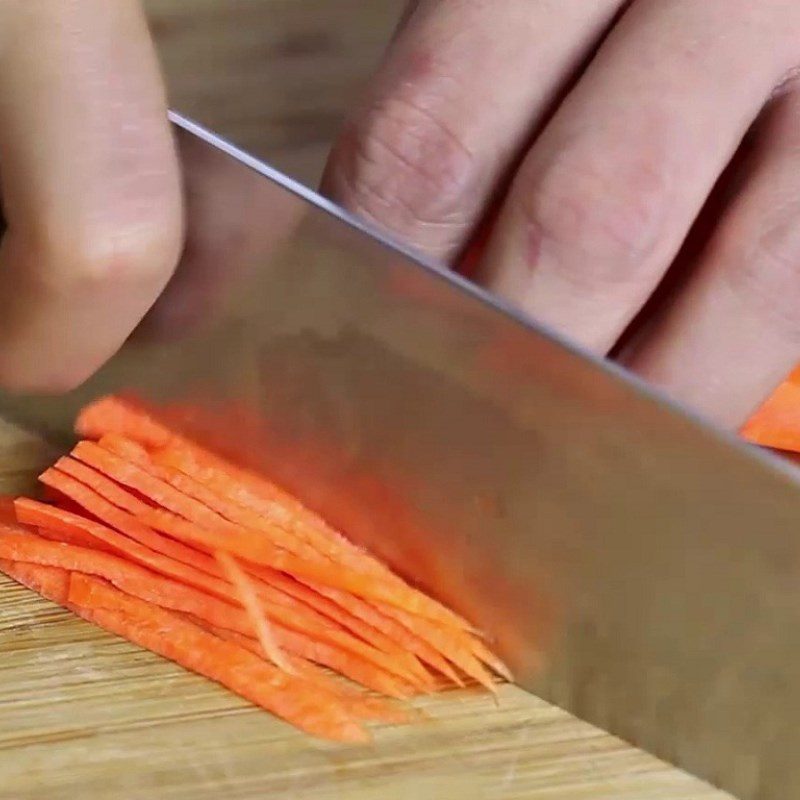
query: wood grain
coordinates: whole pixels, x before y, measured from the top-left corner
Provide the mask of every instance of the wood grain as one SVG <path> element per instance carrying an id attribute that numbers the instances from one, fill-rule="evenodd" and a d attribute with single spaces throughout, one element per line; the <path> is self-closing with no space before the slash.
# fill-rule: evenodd
<path id="1" fill-rule="evenodd" d="M 0 799 L 5 800 L 151 800 L 201 800 L 267 798 L 274 800 L 437 800 L 530 799 L 535 800 L 724 800 L 726 796 L 643 753 L 513 687 L 505 687 L 497 703 L 465 691 L 422 702 L 432 719 L 422 726 L 378 731 L 374 746 L 347 750 L 314 742 L 207 681 L 91 627 L 5 579 L 0 579 Z M 164 62 L 174 105 L 307 182 L 315 182 L 342 115 L 381 51 L 403 3 L 387 0 L 150 0 L 146 3 Z M 52 455 L 38 440 L 10 426 L 0 424 L 0 492 L 23 492 Z"/>

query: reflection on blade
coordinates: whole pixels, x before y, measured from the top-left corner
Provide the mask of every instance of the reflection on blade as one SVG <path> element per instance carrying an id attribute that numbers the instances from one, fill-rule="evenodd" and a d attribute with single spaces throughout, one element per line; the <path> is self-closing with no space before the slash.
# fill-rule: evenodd
<path id="1" fill-rule="evenodd" d="M 243 461 L 266 473 L 492 634 L 524 685 L 569 710 L 750 800 L 800 796 L 800 685 L 794 677 L 800 643 L 800 489 L 790 473 L 679 412 L 609 366 L 598 363 L 502 310 L 484 296 L 369 235 L 327 204 L 188 123 L 181 123 L 188 172 L 206 157 L 227 173 L 225 193 L 204 193 L 202 180 L 188 180 L 204 213 L 190 220 L 194 256 L 207 266 L 201 325 L 183 327 L 167 343 L 135 338 L 95 380 L 66 400 L 4 398 L 2 408 L 39 429 L 65 433 L 81 403 L 102 393 L 131 390 L 151 401 L 226 412 L 221 444 Z M 213 218 L 229 222 L 211 230 Z"/>

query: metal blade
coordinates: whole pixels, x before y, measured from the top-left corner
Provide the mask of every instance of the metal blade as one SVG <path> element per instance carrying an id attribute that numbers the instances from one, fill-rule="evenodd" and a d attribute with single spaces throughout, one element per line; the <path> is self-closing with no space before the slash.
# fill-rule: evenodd
<path id="1" fill-rule="evenodd" d="M 186 120 L 177 117 L 192 209 L 190 242 L 206 241 L 218 222 L 228 244 L 205 264 L 202 324 L 168 343 L 132 340 L 96 379 L 67 398 L 3 398 L 2 408 L 16 419 L 52 434 L 68 434 L 74 412 L 86 399 L 104 392 L 131 389 L 153 400 L 193 402 L 231 417 L 224 435 L 244 459 L 274 476 L 312 506 L 494 634 L 524 686 L 570 711 L 748 800 L 800 797 L 800 684 L 795 675 L 800 653 L 800 488 L 793 472 L 694 419 L 610 365 L 593 359 L 515 315 L 458 278 L 426 265 L 368 232 L 325 201 Z"/>

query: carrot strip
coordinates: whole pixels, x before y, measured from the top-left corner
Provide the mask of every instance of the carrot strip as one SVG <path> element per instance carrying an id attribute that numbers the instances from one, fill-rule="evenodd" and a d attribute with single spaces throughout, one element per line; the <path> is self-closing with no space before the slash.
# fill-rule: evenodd
<path id="1" fill-rule="evenodd" d="M 0 559 L 0 570 L 19 583 L 32 590 L 49 600 L 63 606 L 67 603 L 69 587 L 69 573 L 65 570 L 54 567 L 49 567 L 28 563 L 23 563 L 6 559 Z"/>
<path id="2" fill-rule="evenodd" d="M 151 449 L 175 448 L 182 457 L 184 467 L 197 466 L 210 470 L 217 480 L 222 480 L 222 496 L 232 496 L 237 489 L 248 488 L 258 497 L 282 504 L 290 509 L 296 518 L 325 531 L 327 536 L 357 552 L 361 564 L 370 563 L 370 572 L 385 577 L 383 582 L 374 581 L 376 597 L 437 621 L 467 630 L 472 629 L 468 622 L 431 598 L 416 592 L 379 562 L 355 547 L 295 498 L 260 476 L 231 464 L 224 459 L 172 432 L 146 412 L 129 401 L 111 397 L 102 399 L 84 409 L 78 419 L 77 430 L 84 435 L 99 439 L 107 434 L 118 433 Z M 202 525 L 218 526 L 219 514 L 216 518 L 195 516 L 194 521 Z M 184 516 L 188 509 L 179 502 L 177 506 L 163 505 L 176 514 Z M 85 456 L 98 458 L 97 453 L 90 450 L 89 443 L 81 443 Z M 161 486 L 150 484 L 150 488 L 158 495 L 163 495 L 165 483 L 160 481 Z M 141 481 L 143 476 L 134 474 L 126 476 Z M 203 513 L 202 509 L 192 506 L 193 514 Z M 208 485 L 211 476 L 207 475 L 200 482 Z M 149 495 L 154 501 L 163 502 L 157 496 Z M 355 594 L 363 593 L 350 587 L 341 587 L 350 589 Z M 117 480 L 126 483 L 119 475 L 112 475 Z M 141 484 L 132 488 L 143 491 Z M 239 551 L 241 557 L 250 558 Z M 168 494 L 168 499 L 176 499 Z"/>
<path id="3" fill-rule="evenodd" d="M 220 599 L 237 603 L 238 599 L 227 582 L 153 551 L 105 526 L 36 501 L 21 499 L 15 502 L 19 518 L 55 532 L 85 532 L 150 569 L 203 590 Z M 413 680 L 405 666 L 336 627 L 320 623 L 311 610 L 292 603 L 291 599 L 267 586 L 261 585 L 260 594 L 262 600 L 266 599 L 266 609 L 275 618 L 280 617 L 284 627 L 306 635 L 312 634 L 335 648 L 346 652 L 354 659 L 365 662 L 365 668 L 385 670 L 403 681 Z M 299 655 L 307 655 L 307 647 Z"/>
<path id="4" fill-rule="evenodd" d="M 465 635 L 463 631 L 443 626 L 426 619 L 415 616 L 400 608 L 377 601 L 374 603 L 378 609 L 389 615 L 427 641 L 467 675 L 492 692 L 498 691 L 491 675 L 484 667 L 473 652 L 474 637 Z"/>
<path id="5" fill-rule="evenodd" d="M 411 613 L 447 624 L 451 621 L 451 617 L 442 606 L 421 593 L 404 584 L 389 585 L 374 576 L 338 569 L 333 565 L 305 561 L 269 543 L 240 532 L 230 535 L 206 529 L 164 509 L 155 509 L 142 516 L 142 522 L 174 538 L 211 549 L 225 549 L 244 560 L 285 572 L 297 577 L 307 578 L 333 587 L 340 588 L 361 596 L 395 605 Z"/>
<path id="6" fill-rule="evenodd" d="M 224 503 L 224 509 L 216 508 L 221 514 L 236 522 L 247 520 L 249 525 L 259 529 L 265 524 L 286 528 L 328 558 L 357 571 L 385 576 L 393 580 L 398 579 L 384 565 L 353 544 L 327 525 L 319 524 L 300 511 L 297 503 L 291 504 L 283 500 L 269 499 L 255 494 L 220 468 L 203 464 L 189 451 L 177 447 L 156 452 L 152 458 L 155 464 L 185 475 L 193 480 L 196 485 L 205 487 L 214 495 L 216 504 Z"/>
<path id="7" fill-rule="evenodd" d="M 464 682 L 443 656 L 427 641 L 388 615 L 383 613 L 364 599 L 340 590 L 313 583 L 307 584 L 315 591 L 328 598 L 378 630 L 382 631 L 388 638 L 417 656 L 458 686 L 463 686 Z"/>
<path id="8" fill-rule="evenodd" d="M 177 470 L 158 465 L 151 460 L 146 450 L 138 444 L 119 435 L 110 434 L 102 437 L 97 445 L 115 456 L 124 459 L 155 479 L 173 488 L 177 493 L 172 496 L 173 504 L 166 507 L 190 520 L 208 527 L 230 530 L 231 524 L 264 533 L 271 542 L 303 558 L 319 561 L 324 555 L 289 528 L 272 522 L 246 509 L 241 509 L 218 495 L 191 477 Z M 140 473 L 137 478 L 140 485 L 134 487 L 141 491 L 145 481 Z M 153 491 L 165 491 L 164 487 L 153 484 Z M 121 481 L 129 485 L 129 481 Z"/>
<path id="9" fill-rule="evenodd" d="M 313 684 L 277 669 L 240 647 L 217 637 L 173 613 L 124 594 L 100 580 L 83 575 L 71 575 L 68 601 L 91 612 L 92 621 L 114 633 L 217 682 L 306 732 L 336 741 L 355 743 L 369 741 L 369 735 L 349 713 L 345 705 L 328 695 L 321 703 L 313 689 Z"/>
<path id="10" fill-rule="evenodd" d="M 275 640 L 270 625 L 265 616 L 258 597 L 254 588 L 247 576 L 232 556 L 224 551 L 219 550 L 214 553 L 216 559 L 230 583 L 234 588 L 250 620 L 265 656 L 271 660 L 275 666 L 293 674 L 294 670 Z"/>
<path id="11" fill-rule="evenodd" d="M 48 541 L 37 541 L 36 536 L 28 534 L 12 534 L 4 538 L 0 534 L 0 556 L 7 555 L 17 561 L 48 567 L 58 567 L 67 571 L 89 573 L 107 580 L 126 593 L 171 610 L 189 613 L 214 625 L 246 635 L 250 634 L 252 627 L 246 615 L 238 608 L 194 588 L 155 574 L 123 558 L 89 549 L 67 545 L 60 547 Z M 400 698 L 408 697 L 411 693 L 402 682 L 380 668 L 364 661 L 356 655 L 328 643 L 316 641 L 303 631 L 293 631 L 281 625 L 274 625 L 275 635 L 279 645 L 290 652 L 329 667 L 369 688 Z"/>
<path id="12" fill-rule="evenodd" d="M 793 452 L 800 452 L 800 381 L 795 370 L 790 377 L 777 387 L 767 400 L 752 414 L 740 431 L 741 435 L 750 442 L 766 447 Z"/>
<path id="13" fill-rule="evenodd" d="M 218 576 L 218 570 L 213 559 L 208 555 L 159 534 L 125 511 L 124 507 L 133 507 L 136 498 L 123 499 L 126 492 L 104 476 L 88 468 L 75 470 L 75 466 L 85 466 L 71 460 L 62 460 L 71 472 L 82 475 L 89 483 L 74 478 L 56 469 L 48 469 L 40 477 L 41 482 L 56 489 L 98 520 L 149 549 L 208 574 Z M 115 538 L 117 548 L 125 548 L 125 539 Z M 96 536 L 90 530 L 83 535 Z M 113 504 L 116 499 L 124 508 Z M 105 539 L 107 544 L 113 543 Z"/>
<path id="14" fill-rule="evenodd" d="M 89 487 L 114 505 L 131 514 L 135 515 L 149 508 L 148 504 L 138 498 L 101 473 L 89 466 L 71 457 L 67 456 L 59 459 L 52 468 L 67 475 Z"/>
<path id="15" fill-rule="evenodd" d="M 391 724 L 405 724 L 424 717 L 421 712 L 386 699 L 366 696 L 360 689 L 344 684 L 340 681 L 335 684 L 335 688 L 330 686 L 332 680 L 322 668 L 309 661 L 295 657 L 293 664 L 301 676 L 311 681 L 318 682 L 326 689 L 338 693 L 346 704 L 349 711 L 360 719 Z M 262 651 L 258 641 L 247 636 L 224 628 L 217 627 L 203 620 L 184 614 L 191 621 L 222 639 L 230 641 L 261 657 Z"/>

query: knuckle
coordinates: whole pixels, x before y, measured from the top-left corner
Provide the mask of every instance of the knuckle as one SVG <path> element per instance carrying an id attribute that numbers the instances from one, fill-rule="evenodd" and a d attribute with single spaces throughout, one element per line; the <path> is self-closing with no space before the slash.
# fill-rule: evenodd
<path id="1" fill-rule="evenodd" d="M 405 234 L 423 225 L 466 227 L 475 203 L 476 160 L 456 132 L 450 129 L 437 113 L 428 109 L 424 104 L 393 97 L 374 106 L 348 129 L 342 143 L 343 152 L 338 165 L 338 192 L 352 209 L 392 228 L 396 233 Z"/>
<path id="2" fill-rule="evenodd" d="M 34 254 L 32 277 L 37 287 L 47 293 L 69 294 L 88 293 L 110 287 L 153 286 L 166 281 L 176 266 L 182 246 L 182 228 L 179 222 L 150 215 L 133 220 L 124 220 L 111 223 L 87 221 L 73 226 L 69 231 L 46 229 L 34 232 L 32 249 Z"/>
<path id="3" fill-rule="evenodd" d="M 534 174 L 521 174 L 522 188 L 517 191 L 519 208 L 523 218 L 540 240 L 585 257 L 565 259 L 564 267 L 575 264 L 575 275 L 566 276 L 582 284 L 627 282 L 639 277 L 657 253 L 668 209 L 669 185 L 665 170 L 655 158 L 629 159 L 625 164 L 614 164 L 615 171 L 611 172 L 610 164 L 583 166 L 575 166 L 578 159 L 570 158 L 568 151 Z"/>

